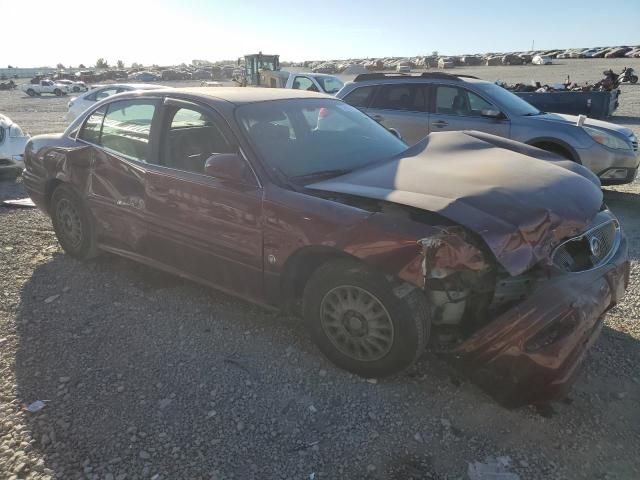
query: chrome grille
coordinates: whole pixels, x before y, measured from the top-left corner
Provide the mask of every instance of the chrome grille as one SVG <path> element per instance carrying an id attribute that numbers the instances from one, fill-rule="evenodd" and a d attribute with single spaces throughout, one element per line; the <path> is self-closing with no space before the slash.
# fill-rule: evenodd
<path id="1" fill-rule="evenodd" d="M 589 230 L 578 236 L 569 239 L 557 246 L 552 255 L 552 261 L 555 266 L 565 272 L 579 272 L 588 270 L 599 267 L 608 261 L 615 253 L 618 247 L 620 240 L 620 226 L 616 219 L 612 219 L 597 226 Z"/>
<path id="2" fill-rule="evenodd" d="M 638 152 L 638 141 L 632 141 L 632 144 L 634 152 Z"/>

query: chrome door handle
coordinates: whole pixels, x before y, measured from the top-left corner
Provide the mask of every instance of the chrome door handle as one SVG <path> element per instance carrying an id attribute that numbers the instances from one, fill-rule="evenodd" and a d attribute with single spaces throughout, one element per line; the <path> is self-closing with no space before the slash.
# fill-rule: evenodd
<path id="1" fill-rule="evenodd" d="M 430 124 L 434 127 L 438 128 L 442 128 L 447 126 L 449 125 L 448 122 L 444 121 L 435 121 Z"/>

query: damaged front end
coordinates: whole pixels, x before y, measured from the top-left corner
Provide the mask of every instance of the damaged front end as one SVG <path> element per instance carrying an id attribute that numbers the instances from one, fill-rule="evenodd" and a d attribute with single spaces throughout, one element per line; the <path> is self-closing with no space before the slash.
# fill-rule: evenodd
<path id="1" fill-rule="evenodd" d="M 460 227 L 444 227 L 441 234 L 422 239 L 424 289 L 431 306 L 432 340 L 434 347 L 467 376 L 503 405 L 509 407 L 545 402 L 563 396 L 574 380 L 581 360 L 600 332 L 604 313 L 620 299 L 628 283 L 629 267 L 626 242 L 614 217 L 606 210 L 597 215 L 590 229 L 557 245 L 546 263 L 542 263 L 519 275 L 512 276 L 483 253 L 482 247 Z"/>

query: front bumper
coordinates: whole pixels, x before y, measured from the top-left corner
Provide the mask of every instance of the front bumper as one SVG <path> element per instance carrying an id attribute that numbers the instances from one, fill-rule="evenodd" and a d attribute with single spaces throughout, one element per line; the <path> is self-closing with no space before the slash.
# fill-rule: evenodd
<path id="1" fill-rule="evenodd" d="M 23 155 L 14 155 L 8 158 L 0 157 L 0 176 L 4 176 L 8 175 L 17 176 L 23 171 L 24 167 Z"/>
<path id="2" fill-rule="evenodd" d="M 544 402 L 564 396 L 575 379 L 578 368 L 586 352 L 597 338 L 602 328 L 605 312 L 618 302 L 627 287 L 629 275 L 629 266 L 627 242 L 623 237 L 617 252 L 608 263 L 592 271 L 561 275 L 546 282 L 521 303 L 507 311 L 450 352 L 452 362 L 476 383 L 504 406 L 511 407 Z"/>
<path id="3" fill-rule="evenodd" d="M 587 149 L 579 149 L 577 152 L 580 158 L 581 163 L 595 173 L 600 178 L 602 185 L 629 183 L 633 181 L 640 165 L 640 154 L 631 150 L 613 150 L 594 143 L 594 146 Z M 626 171 L 626 176 L 617 178 L 607 178 L 607 172 L 611 172 L 618 169 Z"/>

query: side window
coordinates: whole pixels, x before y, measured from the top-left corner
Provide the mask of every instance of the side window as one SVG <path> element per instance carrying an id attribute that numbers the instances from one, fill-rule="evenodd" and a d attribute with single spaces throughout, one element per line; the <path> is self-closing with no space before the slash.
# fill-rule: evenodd
<path id="1" fill-rule="evenodd" d="M 145 162 L 149 160 L 149 148 L 150 130 L 156 107 L 154 103 L 143 100 L 124 100 L 110 103 L 103 124 L 101 140 L 101 145 L 130 158 Z"/>
<path id="2" fill-rule="evenodd" d="M 440 86 L 437 87 L 436 106 L 436 112 L 444 114 L 464 116 L 481 116 L 482 109 L 495 109 L 495 107 L 474 93 L 462 88 Z"/>
<path id="3" fill-rule="evenodd" d="M 180 170 L 203 174 L 206 160 L 212 155 L 218 153 L 234 153 L 236 150 L 210 116 L 197 110 L 188 108 L 179 108 L 169 115 L 171 123 L 168 123 L 168 134 L 164 137 L 163 159 L 166 166 Z"/>
<path id="4" fill-rule="evenodd" d="M 82 127 L 78 135 L 78 138 L 99 146 L 101 138 L 101 133 L 106 107 L 103 106 L 91 114 Z"/>
<path id="5" fill-rule="evenodd" d="M 292 87 L 294 89 L 304 90 L 318 92 L 318 89 L 311 79 L 303 76 L 297 76 L 294 80 Z"/>
<path id="6" fill-rule="evenodd" d="M 364 108 L 368 107 L 370 99 L 375 89 L 375 86 L 369 86 L 357 88 L 344 97 L 344 101 L 348 104 L 354 107 L 359 108 Z"/>
<path id="7" fill-rule="evenodd" d="M 477 116 L 481 116 L 482 110 L 497 110 L 493 105 L 474 93 L 469 91 L 467 91 L 471 113 L 472 115 Z"/>
<path id="8" fill-rule="evenodd" d="M 455 87 L 438 86 L 436 96 L 436 113 L 443 114 L 455 114 L 454 109 L 454 101 L 458 96 L 459 89 Z"/>
<path id="9" fill-rule="evenodd" d="M 424 93 L 426 87 L 419 85 L 386 85 L 381 87 L 372 104 L 372 108 L 388 109 L 393 110 L 416 111 L 421 112 L 426 110 L 426 105 Z"/>
<path id="10" fill-rule="evenodd" d="M 97 92 L 96 91 L 95 98 L 96 102 L 101 100 L 117 93 L 117 90 L 114 88 L 106 88 L 108 89 L 103 89 Z"/>

